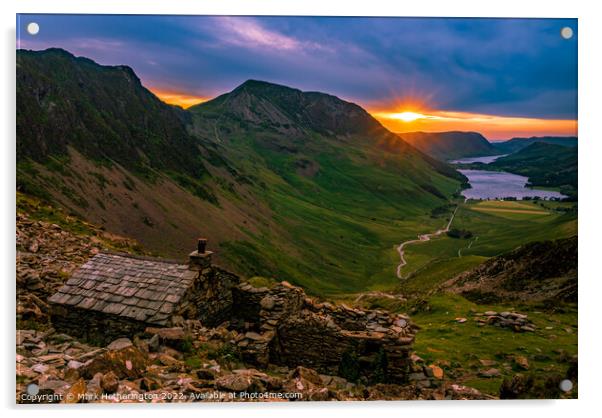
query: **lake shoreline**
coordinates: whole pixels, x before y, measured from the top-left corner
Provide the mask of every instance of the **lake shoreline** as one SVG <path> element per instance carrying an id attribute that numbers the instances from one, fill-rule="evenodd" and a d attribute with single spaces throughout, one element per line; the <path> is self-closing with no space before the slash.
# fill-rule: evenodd
<path id="1" fill-rule="evenodd" d="M 529 182 L 527 177 L 505 171 L 497 170 L 486 170 L 487 165 L 505 155 L 497 155 L 493 156 L 478 157 L 454 160 L 448 163 L 461 166 L 464 164 L 478 164 L 483 166 L 483 168 L 457 168 L 459 172 L 466 176 L 468 179 L 469 188 L 463 190 L 461 193 L 466 199 L 481 200 L 489 200 L 513 198 L 520 200 L 527 198 L 531 199 L 538 198 L 544 200 L 556 199 L 560 200 L 569 197 L 555 190 L 544 189 L 528 186 Z"/>

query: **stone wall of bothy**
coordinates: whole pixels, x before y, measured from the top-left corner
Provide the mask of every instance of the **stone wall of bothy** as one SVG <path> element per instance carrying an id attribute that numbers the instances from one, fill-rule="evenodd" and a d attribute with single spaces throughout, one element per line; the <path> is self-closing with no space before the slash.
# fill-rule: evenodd
<path id="1" fill-rule="evenodd" d="M 393 315 L 380 311 L 368 311 L 325 303 L 318 303 L 306 296 L 302 289 L 284 282 L 271 288 L 255 288 L 245 282 L 233 288 L 234 307 L 233 312 L 233 325 L 243 326 L 241 337 L 237 343 L 245 361 L 264 367 L 269 363 L 291 366 L 303 365 L 327 374 L 337 374 L 352 380 L 363 376 L 372 381 L 406 381 L 410 373 L 410 352 L 416 330 L 407 317 L 402 315 Z"/>

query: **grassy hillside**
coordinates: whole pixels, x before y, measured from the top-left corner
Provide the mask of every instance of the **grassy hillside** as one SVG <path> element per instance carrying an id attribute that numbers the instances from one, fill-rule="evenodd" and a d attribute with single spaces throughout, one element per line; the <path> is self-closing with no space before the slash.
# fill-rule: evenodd
<path id="1" fill-rule="evenodd" d="M 577 353 L 578 326 L 576 304 L 558 302 L 553 308 L 531 304 L 527 301 L 483 304 L 472 302 L 457 294 L 439 292 L 403 303 L 397 298 L 366 298 L 358 303 L 399 312 L 412 312 L 411 319 L 420 326 L 414 346 L 415 353 L 429 364 L 435 364 L 442 368 L 447 382 L 468 385 L 498 397 L 501 382 L 518 374 L 532 376 L 538 386 L 558 376 L 564 376 L 575 364 L 573 358 Z M 86 259 L 90 246 L 149 255 L 139 244 L 129 239 L 116 236 L 36 199 L 17 192 L 17 211 L 22 223 L 42 222 L 37 228 L 55 229 L 50 226 L 56 224 L 63 228 L 54 234 L 69 238 L 69 246 L 62 246 L 47 240 L 40 240 L 42 251 L 52 251 L 54 263 L 44 273 L 44 284 L 51 287 L 63 282 L 66 272 L 77 267 Z M 487 257 L 470 255 L 458 258 L 455 264 L 435 263 L 418 279 L 406 282 L 417 288 L 432 289 L 438 286 L 442 277 L 452 277 L 482 261 Z M 506 328 L 484 325 L 476 321 L 476 313 L 490 311 L 517 311 L 527 315 L 536 327 L 535 332 L 516 333 Z M 537 212 L 543 210 L 553 212 L 560 208 L 568 208 L 568 203 L 544 202 L 545 207 L 529 202 L 480 202 L 489 204 L 508 203 L 498 207 L 491 205 L 487 208 L 511 209 Z M 275 282 L 256 276 L 249 281 L 256 286 L 269 286 Z M 18 325 L 25 327 L 40 327 L 39 322 L 19 320 Z M 577 397 L 577 388 L 567 394 L 553 393 L 554 397 Z M 493 368 L 500 374 L 489 377 L 481 374 Z M 547 392 L 535 391 L 529 397 L 543 397 Z M 465 318 L 467 322 L 459 322 L 457 318 Z M 238 362 L 236 368 L 246 367 Z M 508 222 L 504 217 L 497 222 Z M 425 243 L 424 248 L 436 242 Z M 353 299 L 346 302 L 353 306 Z M 31 242 L 21 238 L 20 242 Z M 27 247 L 19 249 L 27 252 Z M 51 276 L 55 270 L 57 277 Z"/>
<path id="2" fill-rule="evenodd" d="M 535 384 L 531 397 L 559 397 L 559 393 L 549 394 L 544 388 L 553 390 L 558 387 L 555 379 L 563 379 L 574 368 L 578 342 L 577 305 L 574 301 L 557 301 L 552 304 L 542 302 L 540 295 L 546 296 L 551 284 L 564 281 L 554 278 L 542 281 L 548 287 L 539 288 L 536 281 L 541 269 L 532 267 L 545 263 L 549 244 L 542 241 L 574 237 L 577 232 L 576 204 L 568 202 L 498 201 L 460 203 L 452 227 L 471 231 L 473 235 L 468 239 L 457 239 L 444 235 L 423 243 L 407 246 L 405 255 L 407 264 L 402 270 L 403 278 L 395 294 L 402 297 L 394 298 L 375 295 L 357 301 L 361 306 L 381 308 L 401 312 L 410 312 L 412 318 L 421 328 L 415 343 L 416 353 L 429 364 L 439 365 L 449 379 L 472 386 L 492 395 L 498 395 L 503 381 L 519 373 L 532 378 Z M 528 243 L 525 248 L 543 248 L 539 255 L 531 251 L 518 270 L 513 263 L 505 273 L 505 265 L 497 265 L 491 276 L 500 275 L 507 280 L 506 286 L 514 284 L 513 273 L 517 271 L 528 280 L 526 286 L 514 286 L 512 292 L 515 300 L 508 300 L 506 291 L 493 302 L 487 302 L 477 298 L 475 302 L 441 288 L 450 279 L 483 265 L 488 273 L 491 257 L 503 254 L 511 260 L 515 249 Z M 527 315 L 536 327 L 535 332 L 516 333 L 508 329 L 479 323 L 476 313 L 516 311 Z M 557 242 L 562 252 L 570 248 L 574 242 L 574 238 Z M 574 259 L 567 258 L 567 272 L 574 268 Z M 356 296 L 348 295 L 346 303 L 354 303 Z M 475 283 L 480 283 L 481 276 L 474 275 Z M 487 286 L 488 291 L 494 291 L 496 286 Z M 576 391 L 562 396 L 576 396 Z"/>
<path id="3" fill-rule="evenodd" d="M 536 301 L 552 305 L 562 302 L 577 302 L 577 236 L 568 238 L 545 241 L 537 241 L 523 245 L 510 252 L 491 258 L 477 268 L 464 273 L 445 283 L 444 287 L 462 295 L 470 300 L 480 302 L 499 302 Z"/>
<path id="4" fill-rule="evenodd" d="M 442 161 L 468 157 L 475 157 L 499 154 L 495 147 L 480 134 L 475 132 L 463 132 L 454 131 L 450 132 L 412 132 L 399 134 L 399 136 L 412 145 L 427 154 Z"/>
<path id="5" fill-rule="evenodd" d="M 421 327 L 414 346 L 415 350 L 427 363 L 440 365 L 448 378 L 493 395 L 499 395 L 503 380 L 510 380 L 518 374 L 532 379 L 535 387 L 529 392 L 528 398 L 577 398 L 578 388 L 566 394 L 558 391 L 558 384 L 562 379 L 569 378 L 576 384 L 576 358 L 578 351 L 578 325 L 576 304 L 559 304 L 556 310 L 545 310 L 538 306 L 512 303 L 480 304 L 473 303 L 460 296 L 446 293 L 440 293 L 431 297 L 423 307 L 412 315 L 412 319 Z M 505 328 L 477 323 L 475 313 L 517 311 L 527 315 L 536 327 L 535 332 L 517 333 Z M 460 322 L 457 318 L 465 318 L 467 322 Z"/>

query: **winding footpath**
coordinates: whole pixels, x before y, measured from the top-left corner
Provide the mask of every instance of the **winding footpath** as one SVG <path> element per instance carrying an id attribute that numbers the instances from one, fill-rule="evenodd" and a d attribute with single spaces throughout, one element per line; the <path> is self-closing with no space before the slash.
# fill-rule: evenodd
<path id="1" fill-rule="evenodd" d="M 464 249 L 470 249 L 472 247 L 473 243 L 477 241 L 479 237 L 477 236 L 476 238 L 471 241 L 470 242 L 468 246 Z M 458 257 L 460 258 L 462 257 L 461 252 L 463 248 L 460 248 L 458 251 Z"/>
<path id="2" fill-rule="evenodd" d="M 458 209 L 457 205 L 448 223 L 445 228 L 437 230 L 436 232 L 428 234 L 423 234 L 418 236 L 418 239 L 410 240 L 403 242 L 397 247 L 397 251 L 400 257 L 400 262 L 397 267 L 396 274 L 399 279 L 402 279 L 401 270 L 407 263 L 404 257 L 404 246 L 420 242 L 424 242 L 428 241 L 432 238 L 440 235 L 449 231 L 451 225 Z"/>

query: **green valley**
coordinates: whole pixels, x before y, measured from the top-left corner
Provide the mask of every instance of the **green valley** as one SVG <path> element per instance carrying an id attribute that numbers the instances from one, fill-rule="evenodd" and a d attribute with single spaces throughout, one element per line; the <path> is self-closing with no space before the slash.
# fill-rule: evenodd
<path id="1" fill-rule="evenodd" d="M 547 202 L 530 201 L 520 202 L 492 201 L 483 202 L 470 201 L 460 204 L 453 223 L 454 227 L 471 231 L 473 236 L 468 239 L 457 239 L 446 236 L 439 237 L 431 241 L 407 247 L 406 254 L 407 265 L 402 271 L 405 278 L 400 284 L 402 293 L 415 293 L 419 295 L 431 292 L 437 285 L 459 273 L 481 263 L 488 258 L 511 250 L 527 242 L 548 240 L 569 237 L 577 234 L 577 220 L 575 204 L 570 202 L 556 203 L 552 209 Z"/>
<path id="2" fill-rule="evenodd" d="M 456 204 L 460 206 L 452 227 L 472 232 L 472 240 L 443 237 L 408 247 L 402 291 L 425 287 L 526 242 L 576 234 L 576 214 L 555 210 L 526 213 L 485 207 L 486 203 L 462 203 L 457 196 L 466 179 L 449 166 L 422 153 L 388 131 L 359 106 L 322 93 L 311 93 L 252 79 L 227 94 L 184 111 L 163 104 L 142 86 L 131 70 L 124 67 L 104 67 L 57 49 L 38 53 L 19 51 L 22 82 L 17 96 L 32 109 L 19 121 L 18 189 L 50 201 L 117 234 L 131 236 L 156 253 L 181 258 L 200 234 L 208 237 L 221 263 L 248 277 L 262 276 L 289 280 L 320 296 L 341 296 L 368 291 L 391 291 L 400 287 L 394 272 L 399 261 L 396 246 L 421 234 L 433 232 L 445 224 Z M 114 149 L 94 139 L 91 145 L 61 134 L 64 125 L 81 124 L 80 138 L 98 138 L 109 142 L 128 134 L 127 148 Z M 65 80 L 51 72 L 42 77 L 44 66 L 58 65 L 75 76 Z M 118 109 L 132 120 L 129 131 L 116 124 L 115 113 Z M 152 139 L 166 134 L 174 159 L 159 151 L 167 146 Z M 93 112 L 88 104 L 92 94 L 108 101 Z M 51 109 L 64 107 L 65 120 L 47 117 Z M 41 102 L 33 97 L 35 84 L 49 92 Z M 133 104 L 125 108 L 109 104 L 122 95 Z M 130 90 L 119 89 L 119 83 L 134 77 Z M 135 112 L 146 112 L 154 124 L 147 124 Z M 76 86 L 89 79 L 84 90 Z M 28 128 L 34 124 L 42 136 Z"/>

